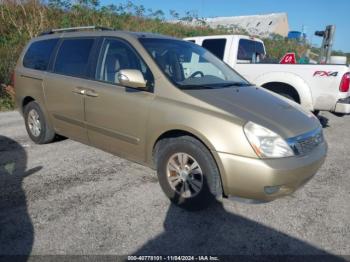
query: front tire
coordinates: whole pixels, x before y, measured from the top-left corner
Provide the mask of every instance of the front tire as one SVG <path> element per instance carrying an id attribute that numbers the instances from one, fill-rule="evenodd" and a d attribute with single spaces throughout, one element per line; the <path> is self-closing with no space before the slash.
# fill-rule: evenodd
<path id="1" fill-rule="evenodd" d="M 41 109 L 38 103 L 37 104 L 34 100 L 25 106 L 24 111 L 24 117 L 26 129 L 28 134 L 32 141 L 38 144 L 42 144 L 49 143 L 53 141 L 55 137 L 55 133 L 53 129 L 49 126 Z"/>
<path id="2" fill-rule="evenodd" d="M 222 190 L 219 172 L 215 162 L 210 152 L 201 142 L 190 136 L 182 136 L 175 138 L 169 138 L 161 140 L 157 145 L 156 155 L 157 171 L 160 185 L 163 191 L 173 203 L 187 210 L 198 210 L 206 208 L 215 202 L 216 197 L 222 197 Z"/>

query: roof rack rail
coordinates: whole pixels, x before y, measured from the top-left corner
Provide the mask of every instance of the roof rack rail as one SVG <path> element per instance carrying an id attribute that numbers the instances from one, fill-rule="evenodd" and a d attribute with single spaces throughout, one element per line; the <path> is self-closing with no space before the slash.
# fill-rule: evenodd
<path id="1" fill-rule="evenodd" d="M 80 27 L 58 28 L 60 29 L 50 29 L 39 34 L 39 36 L 47 35 L 57 33 L 69 32 L 73 32 L 85 30 L 103 30 L 101 31 L 108 30 L 114 30 L 111 28 L 99 26 L 81 26 Z"/>

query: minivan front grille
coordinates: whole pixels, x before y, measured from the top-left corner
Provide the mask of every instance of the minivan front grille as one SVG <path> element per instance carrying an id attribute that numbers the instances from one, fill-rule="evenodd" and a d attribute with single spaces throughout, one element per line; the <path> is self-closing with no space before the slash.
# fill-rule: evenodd
<path id="1" fill-rule="evenodd" d="M 287 139 L 287 141 L 290 146 L 293 150 L 296 155 L 305 155 L 309 153 L 315 149 L 316 147 L 324 142 L 323 132 L 321 127 L 315 130 L 295 137 Z"/>

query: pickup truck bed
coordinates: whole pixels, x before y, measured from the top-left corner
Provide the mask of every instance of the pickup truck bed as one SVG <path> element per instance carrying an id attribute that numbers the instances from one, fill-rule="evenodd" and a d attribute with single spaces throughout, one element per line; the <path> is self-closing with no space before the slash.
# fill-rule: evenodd
<path id="1" fill-rule="evenodd" d="M 236 64 L 235 69 L 242 75 L 255 85 L 264 87 L 283 94 L 287 93 L 293 96 L 295 100 L 305 108 L 312 111 L 329 111 L 339 113 L 350 114 L 350 103 L 348 103 L 349 92 L 339 92 L 340 83 L 342 78 L 348 71 L 347 66 L 337 65 L 328 65 L 282 64 L 241 64 Z"/>

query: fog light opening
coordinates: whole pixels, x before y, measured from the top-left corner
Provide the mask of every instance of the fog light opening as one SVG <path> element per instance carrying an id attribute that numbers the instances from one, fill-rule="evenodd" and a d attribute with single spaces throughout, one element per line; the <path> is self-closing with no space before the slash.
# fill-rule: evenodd
<path id="1" fill-rule="evenodd" d="M 281 186 L 267 186 L 265 187 L 264 188 L 264 192 L 269 195 L 277 193 L 281 188 Z"/>

